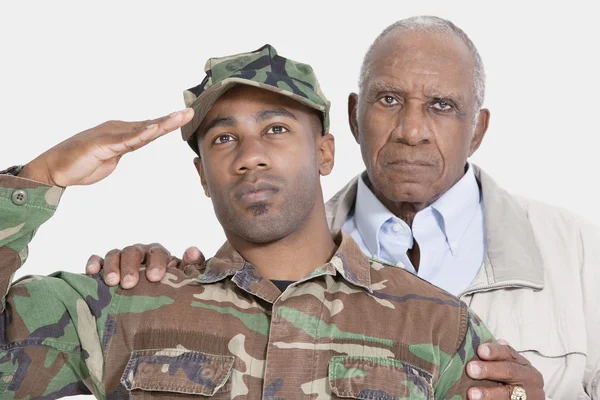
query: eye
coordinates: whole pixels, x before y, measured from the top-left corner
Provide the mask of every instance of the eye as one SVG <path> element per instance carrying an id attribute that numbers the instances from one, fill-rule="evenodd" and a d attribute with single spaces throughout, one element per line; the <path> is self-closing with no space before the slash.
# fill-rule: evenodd
<path id="1" fill-rule="evenodd" d="M 433 108 L 439 111 L 449 111 L 453 109 L 454 108 L 453 104 L 448 101 L 442 100 L 436 100 L 432 105 Z"/>
<path id="2" fill-rule="evenodd" d="M 265 133 L 269 134 L 273 134 L 276 135 L 288 132 L 287 128 L 284 127 L 279 125 L 274 125 Z"/>
<path id="3" fill-rule="evenodd" d="M 213 141 L 213 144 L 223 144 L 231 142 L 237 139 L 232 135 L 230 134 L 220 134 L 222 135 L 218 135 Z"/>
<path id="4" fill-rule="evenodd" d="M 384 105 L 388 106 L 392 106 L 397 104 L 399 102 L 392 96 L 387 95 L 382 97 L 381 97 L 379 101 L 383 103 Z"/>

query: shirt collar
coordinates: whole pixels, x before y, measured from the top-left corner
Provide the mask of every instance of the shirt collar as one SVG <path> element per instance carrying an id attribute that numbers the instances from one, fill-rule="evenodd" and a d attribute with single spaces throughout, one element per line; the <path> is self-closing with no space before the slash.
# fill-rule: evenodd
<path id="1" fill-rule="evenodd" d="M 357 229 L 367 248 L 371 254 L 379 257 L 380 252 L 379 239 L 379 232 L 382 225 L 389 219 L 396 217 L 381 202 L 364 182 L 365 172 L 359 177 L 356 197 L 355 212 L 354 216 Z"/>
<path id="2" fill-rule="evenodd" d="M 472 169 L 480 189 L 485 225 L 486 254 L 485 269 L 481 269 L 483 285 L 510 285 L 531 287 L 535 289 L 543 289 L 545 284 L 544 269 L 541 253 L 539 249 L 526 211 L 518 198 L 500 188 L 492 178 L 475 164 L 470 163 L 468 169 Z M 363 174 L 354 178 L 328 201 L 326 205 L 330 226 L 339 229 L 350 216 L 351 210 L 356 209 L 357 188 Z M 478 290 L 476 284 L 470 287 Z"/>
<path id="3" fill-rule="evenodd" d="M 480 204 L 480 190 L 472 168 L 468 163 L 467 170 L 463 177 L 429 207 L 438 213 L 436 220 L 446 237 L 450 250 L 454 253 L 457 249 L 463 236 Z M 390 219 L 396 218 L 394 214 L 386 208 L 365 183 L 364 174 L 359 177 L 356 198 L 355 213 L 354 215 L 357 229 L 370 253 L 379 257 L 380 252 L 379 239 L 379 233 L 383 224 Z"/>
<path id="4" fill-rule="evenodd" d="M 201 268 L 200 274 L 193 279 L 200 283 L 215 283 L 233 275 L 232 280 L 241 288 L 260 297 L 270 301 L 277 297 L 280 293 L 274 285 L 261 285 L 262 281 L 267 281 L 256 267 L 246 261 L 242 257 L 227 241 L 217 252 L 214 257 L 208 260 Z M 301 281 L 307 280 L 320 275 L 334 275 L 338 274 L 344 279 L 355 286 L 363 288 L 370 292 L 372 292 L 370 274 L 371 263 L 368 257 L 364 255 L 360 248 L 348 234 L 339 230 L 332 230 L 331 233 L 338 248 L 330 261 L 319 267 L 305 277 Z M 275 291 L 268 288 L 272 287 Z"/>
<path id="5" fill-rule="evenodd" d="M 467 163 L 467 170 L 463 177 L 430 206 L 433 210 L 437 211 L 439 217 L 437 221 L 445 235 L 448 244 L 452 253 L 455 253 L 480 204 L 481 200 L 480 190 L 471 165 Z"/>

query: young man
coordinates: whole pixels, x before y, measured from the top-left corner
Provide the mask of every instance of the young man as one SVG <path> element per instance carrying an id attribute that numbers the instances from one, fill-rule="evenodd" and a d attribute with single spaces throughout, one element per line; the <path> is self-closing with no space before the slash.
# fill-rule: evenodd
<path id="1" fill-rule="evenodd" d="M 328 132 L 328 105 L 310 66 L 280 57 L 269 44 L 253 52 L 208 60 L 204 82 L 186 92 L 187 110 L 149 124 L 108 123 L 77 135 L 46 152 L 22 168 L 13 168 L 0 177 L 0 255 L 1 288 L 5 294 L 12 275 L 27 257 L 27 245 L 40 225 L 52 216 L 65 186 L 94 183 L 111 174 L 121 156 L 182 125 L 184 137 L 199 155 L 195 162 L 203 186 L 225 231 L 227 242 L 209 262 L 179 270 L 171 268 L 159 285 L 144 279 L 132 290 L 106 286 L 98 275 L 92 277 L 65 273 L 26 278 L 13 285 L 4 298 L 0 342 L 0 396 L 14 398 L 54 398 L 87 392 L 106 399 L 200 396 L 216 398 L 270 398 L 449 399 L 464 398 L 473 381 L 465 374 L 465 363 L 478 357 L 474 351 L 478 344 L 494 339 L 476 316 L 458 299 L 406 272 L 368 259 L 348 234 L 328 230 L 319 176 L 328 174 L 334 165 L 334 139 Z"/>

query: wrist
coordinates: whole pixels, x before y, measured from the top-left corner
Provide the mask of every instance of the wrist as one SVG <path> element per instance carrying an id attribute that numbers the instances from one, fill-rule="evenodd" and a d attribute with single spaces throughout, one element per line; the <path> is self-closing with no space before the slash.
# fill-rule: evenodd
<path id="1" fill-rule="evenodd" d="M 23 168 L 23 166 L 22 165 L 18 165 L 9 168 L 2 171 L 0 171 L 0 175 L 9 175 L 16 176 L 20 173 Z"/>
<path id="2" fill-rule="evenodd" d="M 33 160 L 24 166 L 18 174 L 18 177 L 27 179 L 42 183 L 53 186 L 58 186 L 50 177 L 47 169 L 42 163 L 37 160 Z"/>

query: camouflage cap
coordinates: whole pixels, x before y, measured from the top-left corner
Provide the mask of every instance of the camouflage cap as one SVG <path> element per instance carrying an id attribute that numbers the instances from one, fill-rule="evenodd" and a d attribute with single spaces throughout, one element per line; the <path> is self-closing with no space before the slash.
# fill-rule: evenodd
<path id="1" fill-rule="evenodd" d="M 279 56 L 275 48 L 267 44 L 256 51 L 218 58 L 210 58 L 206 63 L 205 68 L 206 76 L 199 85 L 184 91 L 185 106 L 193 108 L 195 113 L 193 119 L 181 128 L 183 140 L 189 141 L 192 137 L 206 115 L 217 99 L 234 86 L 239 84 L 250 85 L 288 96 L 309 107 L 322 112 L 323 129 L 327 133 L 329 126 L 329 113 L 330 103 L 321 90 L 319 84 L 311 66 L 307 64 L 301 63 Z"/>

